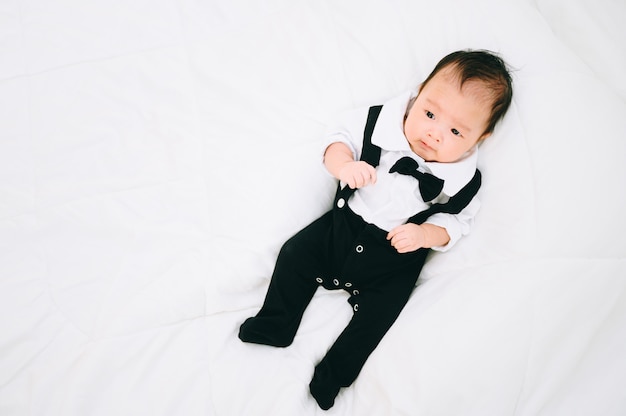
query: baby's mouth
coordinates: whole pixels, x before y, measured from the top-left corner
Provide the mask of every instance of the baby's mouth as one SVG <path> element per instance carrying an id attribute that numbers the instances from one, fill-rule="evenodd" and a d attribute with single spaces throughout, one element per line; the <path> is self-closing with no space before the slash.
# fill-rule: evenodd
<path id="1" fill-rule="evenodd" d="M 432 147 L 423 140 L 421 140 L 418 142 L 422 145 L 421 146 L 429 150 L 435 150 Z"/>

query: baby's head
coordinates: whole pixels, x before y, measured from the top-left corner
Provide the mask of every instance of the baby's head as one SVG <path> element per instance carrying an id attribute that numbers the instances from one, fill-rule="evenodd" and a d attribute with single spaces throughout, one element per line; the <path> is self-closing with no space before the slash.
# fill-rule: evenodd
<path id="1" fill-rule="evenodd" d="M 404 126 L 405 134 L 413 151 L 427 161 L 453 162 L 459 159 L 479 142 L 489 136 L 507 111 L 512 99 L 512 81 L 506 65 L 502 59 L 487 51 L 458 51 L 448 55 L 441 60 L 420 87 L 419 92 L 407 115 Z"/>

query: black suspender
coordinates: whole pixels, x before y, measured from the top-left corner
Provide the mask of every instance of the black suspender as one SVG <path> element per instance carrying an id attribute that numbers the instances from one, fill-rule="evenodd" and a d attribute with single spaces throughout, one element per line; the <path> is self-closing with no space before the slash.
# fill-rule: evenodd
<path id="1" fill-rule="evenodd" d="M 370 107 L 364 131 L 363 145 L 360 160 L 364 161 L 374 167 L 378 166 L 380 160 L 381 148 L 371 143 L 372 134 L 378 117 L 382 108 L 382 105 Z M 340 199 L 347 201 L 350 196 L 354 193 L 356 189 L 353 189 L 346 185 L 342 189 L 339 183 L 335 197 L 335 203 Z"/>
<path id="2" fill-rule="evenodd" d="M 407 222 L 418 224 L 421 224 L 432 215 L 440 212 L 452 214 L 458 214 L 469 204 L 478 191 L 481 185 L 481 175 L 480 170 L 476 169 L 474 176 L 462 189 L 449 199 L 446 203 L 442 204 L 436 203 L 432 205 L 426 210 L 422 211 L 410 218 Z"/>
<path id="3" fill-rule="evenodd" d="M 468 205 L 477 193 L 481 185 L 481 175 L 480 170 L 476 169 L 474 176 L 463 188 L 448 200 L 448 202 L 442 204 L 436 203 L 432 205 L 427 209 L 409 218 L 408 222 L 419 224 L 424 223 L 432 214 L 441 213 L 458 214 Z M 380 162 L 381 148 L 375 145 L 371 142 L 373 131 L 378 117 L 383 107 L 379 105 L 370 107 L 366 124 L 364 131 L 363 143 L 363 147 L 360 160 L 366 162 L 376 168 Z M 355 190 L 347 186 L 339 190 L 336 199 L 339 199 L 339 194 L 346 200 Z"/>
<path id="4" fill-rule="evenodd" d="M 381 148 L 372 144 L 371 140 L 375 124 L 382 108 L 382 105 L 370 107 L 364 132 L 363 145 L 361 156 L 360 160 L 366 162 L 372 166 L 377 167 L 380 160 Z"/>

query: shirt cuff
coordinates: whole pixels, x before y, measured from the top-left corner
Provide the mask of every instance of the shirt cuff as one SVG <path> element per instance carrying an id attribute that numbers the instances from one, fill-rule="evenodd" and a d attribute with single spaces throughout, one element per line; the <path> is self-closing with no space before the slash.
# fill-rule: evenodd
<path id="1" fill-rule="evenodd" d="M 461 224 L 456 217 L 450 214 L 443 214 L 441 213 L 430 216 L 426 222 L 427 223 L 444 228 L 447 232 L 450 238 L 449 242 L 443 246 L 437 246 L 431 247 L 432 250 L 440 252 L 445 252 L 451 249 L 460 239 L 464 235 L 468 234 L 471 224 L 467 223 Z"/>

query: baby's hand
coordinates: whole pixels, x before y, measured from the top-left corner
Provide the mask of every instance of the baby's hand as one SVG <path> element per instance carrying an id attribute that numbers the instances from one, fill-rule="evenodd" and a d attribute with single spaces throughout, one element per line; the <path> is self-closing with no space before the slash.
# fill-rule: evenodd
<path id="1" fill-rule="evenodd" d="M 426 240 L 426 231 L 422 226 L 412 223 L 406 223 L 395 228 L 390 231 L 387 236 L 387 240 L 391 240 L 391 245 L 400 253 L 406 253 L 415 251 L 425 246 Z"/>
<path id="2" fill-rule="evenodd" d="M 376 184 L 376 171 L 374 167 L 363 161 L 353 161 L 345 164 L 339 172 L 339 179 L 347 184 L 350 188 L 354 189 L 361 188 L 370 184 Z"/>

